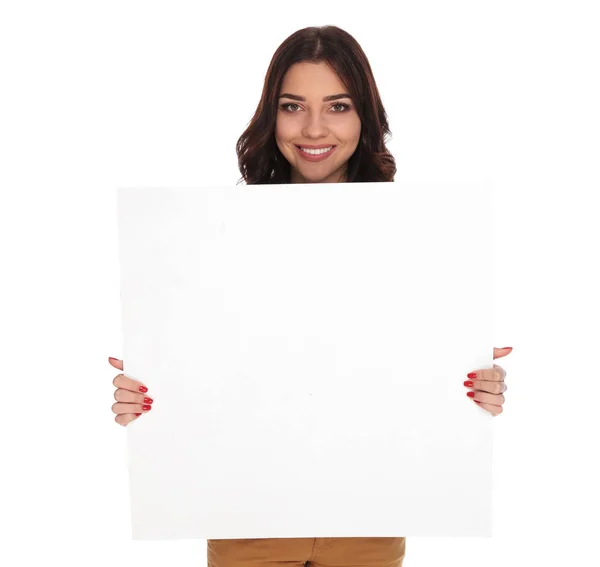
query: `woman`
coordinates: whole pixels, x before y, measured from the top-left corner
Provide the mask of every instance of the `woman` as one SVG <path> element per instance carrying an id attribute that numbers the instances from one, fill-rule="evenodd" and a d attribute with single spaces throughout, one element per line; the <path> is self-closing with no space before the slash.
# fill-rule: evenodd
<path id="1" fill-rule="evenodd" d="M 367 57 L 355 39 L 335 25 L 301 29 L 286 39 L 275 52 L 266 75 L 261 99 L 249 126 L 237 142 L 238 161 L 243 180 L 248 184 L 323 183 L 393 181 L 396 170 L 395 161 L 385 146 L 385 137 L 390 133 L 386 116 Z M 208 567 L 313 566 L 401 567 L 405 554 L 405 537 L 391 538 L 324 538 L 217 540 L 208 540 Z M 112 382 L 117 388 L 113 409 L 118 424 L 125 425 L 151 408 L 152 399 L 144 396 L 148 388 L 120 374 Z M 494 415 L 502 411 L 505 372 L 497 365 L 492 369 L 476 371 L 464 385 L 478 390 L 469 392 L 482 407 Z M 494 358 L 510 354 L 508 349 L 494 349 Z M 115 368 L 123 369 L 122 361 L 109 359 Z"/>
<path id="2" fill-rule="evenodd" d="M 388 122 L 368 60 L 360 46 L 350 34 L 334 26 L 312 27 L 299 30 L 286 39 L 274 54 L 265 79 L 262 96 L 255 114 L 248 127 L 236 144 L 240 171 L 247 184 L 280 183 L 364 182 L 393 181 L 396 170 L 395 161 L 385 146 L 385 137 L 389 135 Z M 321 155 L 310 155 L 298 148 L 326 148 L 331 146 L 332 150 Z"/>

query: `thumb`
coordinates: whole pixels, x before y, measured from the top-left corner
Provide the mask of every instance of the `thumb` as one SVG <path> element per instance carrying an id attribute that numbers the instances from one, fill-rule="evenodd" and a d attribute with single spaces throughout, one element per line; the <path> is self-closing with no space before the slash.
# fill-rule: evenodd
<path id="1" fill-rule="evenodd" d="M 122 371 L 123 369 L 123 361 L 112 357 L 109 357 L 109 363 L 114 367 Z"/>
<path id="2" fill-rule="evenodd" d="M 500 348 L 494 347 L 494 351 L 493 356 L 494 359 L 499 358 L 506 356 L 512 352 L 512 347 L 508 347 Z"/>

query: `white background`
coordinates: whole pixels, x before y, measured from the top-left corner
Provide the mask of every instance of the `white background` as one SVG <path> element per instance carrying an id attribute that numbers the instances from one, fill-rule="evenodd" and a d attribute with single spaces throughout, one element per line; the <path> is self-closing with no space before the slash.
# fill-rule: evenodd
<path id="1" fill-rule="evenodd" d="M 127 425 L 133 533 L 135 539 L 415 536 L 490 536 L 492 531 L 494 418 L 480 406 L 465 403 L 465 390 L 455 379 L 475 368 L 492 368 L 493 270 L 488 258 L 495 236 L 488 229 L 488 217 L 493 214 L 493 193 L 486 184 L 331 183 L 192 188 L 119 188 L 119 247 L 125 368 L 127 375 L 145 381 L 156 401 L 150 415 Z M 485 277 L 465 282 L 462 275 L 476 267 Z"/>
<path id="2" fill-rule="evenodd" d="M 117 186 L 191 186 L 234 183 L 239 179 L 234 145 L 259 101 L 264 75 L 273 52 L 289 34 L 308 25 L 336 24 L 354 35 L 370 59 L 394 135 L 389 147 L 398 162 L 397 180 L 492 180 L 497 186 L 497 259 L 495 347 L 514 346 L 510 356 L 496 361 L 507 370 L 505 412 L 494 419 L 494 538 L 408 538 L 405 566 L 592 566 L 597 557 L 599 491 L 598 487 L 599 315 L 600 109 L 598 7 L 592 0 L 482 2 L 478 0 L 348 3 L 253 2 L 244 4 L 186 2 L 80 1 L 3 1 L 0 10 L 0 244 L 2 267 L 0 306 L 2 361 L 0 563 L 17 566 L 59 562 L 63 566 L 206 565 L 204 541 L 131 542 L 125 430 L 114 422 L 112 381 L 117 372 L 108 365 L 107 356 L 121 357 L 120 316 L 116 221 Z"/>

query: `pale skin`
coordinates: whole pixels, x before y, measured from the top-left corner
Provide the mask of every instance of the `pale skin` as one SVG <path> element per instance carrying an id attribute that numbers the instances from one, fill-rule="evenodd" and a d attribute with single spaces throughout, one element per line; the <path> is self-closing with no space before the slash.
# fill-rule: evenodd
<path id="1" fill-rule="evenodd" d="M 277 115 L 275 129 L 275 139 L 278 147 L 291 166 L 291 183 L 336 183 L 345 181 L 347 163 L 359 144 L 361 133 L 361 122 L 355 107 L 355 103 L 349 95 L 348 90 L 329 66 L 324 63 L 316 63 L 301 62 L 291 66 L 284 77 L 279 94 Z M 322 162 L 310 162 L 303 160 L 296 146 L 305 145 L 334 145 L 335 149 L 332 155 Z M 337 97 L 332 100 L 323 100 L 328 98 Z"/>
<path id="2" fill-rule="evenodd" d="M 285 75 L 279 95 L 275 132 L 277 146 L 291 166 L 291 183 L 337 183 L 345 181 L 347 163 L 359 144 L 361 133 L 361 122 L 352 99 L 340 79 L 327 64 L 302 62 L 291 66 Z M 123 360 L 108 358 L 111 366 L 121 371 L 113 380 L 113 385 L 117 388 L 114 395 L 116 402 L 112 407 L 116 422 L 124 426 L 141 415 L 151 410 L 153 401 L 144 383 L 126 377 L 123 373 Z M 474 370 L 475 376 L 463 378 L 463 386 L 469 388 L 468 398 L 495 417 L 503 411 L 506 371 L 495 363 L 492 369 Z M 331 156 L 321 162 L 310 162 L 303 160 L 296 147 L 304 145 L 334 145 L 335 149 Z M 505 357 L 512 351 L 512 347 L 494 348 L 493 359 Z"/>

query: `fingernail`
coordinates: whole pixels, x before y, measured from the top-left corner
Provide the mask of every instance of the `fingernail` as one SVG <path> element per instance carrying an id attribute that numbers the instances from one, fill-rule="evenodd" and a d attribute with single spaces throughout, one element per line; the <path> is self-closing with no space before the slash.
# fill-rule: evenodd
<path id="1" fill-rule="evenodd" d="M 477 376 L 476 372 L 472 372 L 466 375 L 468 376 L 466 377 L 471 378 L 476 378 Z"/>
<path id="2" fill-rule="evenodd" d="M 482 403 L 476 400 L 472 400 L 476 403 L 479 404 L 480 404 Z"/>
<path id="3" fill-rule="evenodd" d="M 148 405 L 143 405 L 142 410 L 144 411 L 148 411 L 150 410 L 152 406 Z"/>
<path id="4" fill-rule="evenodd" d="M 144 398 L 144 403 L 148 404 L 152 404 L 153 403 L 153 399 L 151 398 Z"/>
<path id="5" fill-rule="evenodd" d="M 143 415 L 141 413 L 137 413 L 134 415 L 138 416 Z"/>
<path id="6" fill-rule="evenodd" d="M 119 360 L 113 357 L 109 357 L 109 360 L 115 361 Z"/>
<path id="7" fill-rule="evenodd" d="M 504 351 L 506 349 L 511 349 L 514 347 L 503 347 Z"/>
<path id="8" fill-rule="evenodd" d="M 473 382 L 471 381 L 465 381 L 464 384 L 464 386 L 468 387 L 472 387 L 473 386 Z"/>
<path id="9" fill-rule="evenodd" d="M 471 392 L 467 392 L 467 396 L 474 398 L 475 394 L 473 391 L 469 391 Z"/>
<path id="10" fill-rule="evenodd" d="M 148 391 L 148 390 L 149 389 L 144 386 L 140 386 L 139 389 L 140 392 L 145 393 Z"/>

